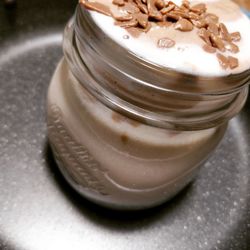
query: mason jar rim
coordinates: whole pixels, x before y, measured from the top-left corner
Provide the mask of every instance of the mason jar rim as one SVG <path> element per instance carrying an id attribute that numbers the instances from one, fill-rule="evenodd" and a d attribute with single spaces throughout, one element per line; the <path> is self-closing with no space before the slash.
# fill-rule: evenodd
<path id="1" fill-rule="evenodd" d="M 119 67 L 124 71 L 129 70 L 122 64 L 125 60 L 129 62 L 125 66 L 132 65 L 140 65 L 141 69 L 146 73 L 150 71 L 149 75 L 157 75 L 154 79 L 153 84 L 146 79 L 147 73 L 144 78 L 135 75 L 136 79 L 140 79 L 141 84 L 146 84 L 153 89 L 158 89 L 162 91 L 173 92 L 188 95 L 200 95 L 204 96 L 225 95 L 238 92 L 248 84 L 250 80 L 250 69 L 247 70 L 240 73 L 223 76 L 205 76 L 187 73 L 175 69 L 162 66 L 140 57 L 120 45 L 107 35 L 105 33 L 94 21 L 89 11 L 80 4 L 78 4 L 75 15 L 76 19 L 75 20 L 76 25 L 75 28 L 76 36 L 82 41 L 86 42 L 86 30 L 88 31 L 90 36 L 94 38 L 91 45 L 93 50 L 107 63 L 112 64 L 117 68 Z M 114 58 L 115 53 L 119 53 L 120 57 Z M 130 70 L 128 74 L 133 75 Z M 123 57 L 123 61 L 119 59 Z M 83 33 L 83 26 L 85 30 Z"/>

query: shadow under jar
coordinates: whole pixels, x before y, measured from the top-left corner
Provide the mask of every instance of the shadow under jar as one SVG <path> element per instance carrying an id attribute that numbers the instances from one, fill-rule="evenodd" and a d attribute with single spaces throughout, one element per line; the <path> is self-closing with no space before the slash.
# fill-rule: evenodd
<path id="1" fill-rule="evenodd" d="M 58 65 L 49 87 L 47 113 L 49 140 L 57 162 L 61 171 L 69 183 L 83 196 L 96 203 L 110 208 L 131 210 L 148 208 L 162 203 L 175 195 L 192 181 L 200 166 L 209 156 L 221 140 L 226 130 L 228 121 L 242 109 L 247 97 L 249 72 L 223 77 L 202 77 L 183 73 L 155 65 L 134 55 L 107 36 L 94 22 L 89 12 L 79 5 L 74 16 L 67 25 L 64 35 L 64 57 Z"/>

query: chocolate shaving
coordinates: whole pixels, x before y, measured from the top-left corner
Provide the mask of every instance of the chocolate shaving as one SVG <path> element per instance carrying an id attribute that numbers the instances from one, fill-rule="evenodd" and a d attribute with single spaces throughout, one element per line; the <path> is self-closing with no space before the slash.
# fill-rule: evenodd
<path id="1" fill-rule="evenodd" d="M 237 58 L 230 56 L 229 55 L 228 60 L 230 69 L 234 69 L 238 67 L 239 66 L 239 62 Z"/>
<path id="2" fill-rule="evenodd" d="M 221 38 L 218 36 L 212 33 L 210 36 L 210 38 L 211 42 L 214 47 L 219 49 L 221 52 L 225 52 L 226 50 L 223 42 Z"/>
<path id="3" fill-rule="evenodd" d="M 158 40 L 157 46 L 160 48 L 170 48 L 174 46 L 175 46 L 175 41 L 169 38 L 165 37 L 166 38 L 162 38 Z"/>
<path id="4" fill-rule="evenodd" d="M 138 22 L 136 19 L 131 19 L 133 20 L 123 22 L 121 21 L 117 21 L 116 20 L 115 25 L 117 25 L 124 28 L 135 27 L 137 26 Z"/>
<path id="5" fill-rule="evenodd" d="M 124 6 L 125 4 L 124 0 L 113 0 L 112 3 L 119 6 Z"/>
<path id="6" fill-rule="evenodd" d="M 147 27 L 148 23 L 148 16 L 146 14 L 140 13 L 136 13 L 134 16 L 137 21 L 138 21 L 139 25 L 145 29 Z"/>
<path id="7" fill-rule="evenodd" d="M 164 8 L 160 10 L 161 14 L 165 15 L 166 14 L 170 12 L 172 10 L 174 10 L 175 6 L 176 5 L 169 5 L 169 6 Z"/>
<path id="8" fill-rule="evenodd" d="M 163 17 L 161 13 L 162 12 L 159 12 L 155 5 L 155 0 L 147 0 L 147 5 L 149 14 L 149 18 L 150 17 L 159 21 L 163 21 Z"/>
<path id="9" fill-rule="evenodd" d="M 161 27 L 166 27 L 166 28 L 172 25 L 172 22 L 165 21 L 163 22 L 158 22 L 157 25 Z"/>
<path id="10" fill-rule="evenodd" d="M 177 16 L 188 19 L 189 18 L 189 14 L 184 12 L 184 11 L 179 10 L 175 10 L 170 13 L 176 15 L 177 15 Z"/>
<path id="11" fill-rule="evenodd" d="M 182 6 L 179 8 L 179 10 L 188 14 L 190 10 Z"/>
<path id="12" fill-rule="evenodd" d="M 229 66 L 229 62 L 228 58 L 223 55 L 219 53 L 216 54 L 218 55 L 216 55 L 220 64 L 223 69 L 227 69 Z"/>
<path id="13" fill-rule="evenodd" d="M 124 121 L 125 117 L 116 112 L 113 112 L 112 115 L 112 120 L 117 123 L 119 123 L 123 121 Z"/>
<path id="14" fill-rule="evenodd" d="M 234 54 L 239 52 L 239 47 L 235 44 L 231 42 L 226 42 L 225 44 L 225 48 L 229 51 L 233 53 L 234 53 Z"/>
<path id="15" fill-rule="evenodd" d="M 241 34 L 238 32 L 234 32 L 230 34 L 230 36 L 233 42 L 237 42 L 241 40 Z"/>
<path id="16" fill-rule="evenodd" d="M 219 30 L 218 26 L 214 23 L 212 23 L 212 22 L 208 24 L 207 30 L 213 34 L 217 36 L 218 34 L 219 36 Z"/>
<path id="17" fill-rule="evenodd" d="M 136 3 L 138 7 L 141 11 L 142 13 L 147 14 L 148 14 L 148 10 L 146 5 L 141 1 L 143 0 L 135 0 Z"/>
<path id="18" fill-rule="evenodd" d="M 198 20 L 200 19 L 200 16 L 197 14 L 193 12 L 189 12 L 188 15 L 189 15 L 189 19 Z"/>
<path id="19" fill-rule="evenodd" d="M 199 29 L 198 34 L 203 41 L 209 45 L 211 45 L 210 37 L 211 33 L 207 30 L 204 28 L 200 29 L 200 31 Z"/>
<path id="20" fill-rule="evenodd" d="M 182 8 L 190 9 L 190 2 L 186 0 L 183 0 L 181 7 Z"/>
<path id="21" fill-rule="evenodd" d="M 200 16 L 203 18 L 204 18 L 207 23 L 213 23 L 217 24 L 219 20 L 218 16 L 214 14 L 210 13 L 204 13 Z"/>
<path id="22" fill-rule="evenodd" d="M 203 19 L 195 20 L 191 19 L 191 21 L 195 27 L 200 28 L 198 29 L 204 28 L 208 25 L 207 24 L 205 20 Z"/>
<path id="23" fill-rule="evenodd" d="M 198 14 L 201 14 L 205 12 L 206 10 L 206 5 L 203 3 L 199 3 L 201 4 L 197 4 L 191 7 L 190 9 L 194 12 Z"/>
<path id="24" fill-rule="evenodd" d="M 124 35 L 123 38 L 123 39 L 127 39 L 125 40 L 129 39 L 129 36 L 128 35 Z"/>
<path id="25" fill-rule="evenodd" d="M 223 40 L 230 42 L 232 41 L 232 39 L 230 35 L 226 26 L 222 23 L 220 23 L 219 26 L 220 34 Z"/>
<path id="26" fill-rule="evenodd" d="M 175 28 L 177 30 L 183 31 L 184 32 L 193 30 L 193 24 L 189 21 L 188 20 L 183 18 L 184 19 L 178 19 L 180 20 L 176 23 Z"/>
<path id="27" fill-rule="evenodd" d="M 155 5 L 159 11 L 160 10 L 163 8 L 164 8 L 165 5 L 164 0 L 155 0 Z"/>
<path id="28" fill-rule="evenodd" d="M 90 2 L 83 0 L 81 1 L 87 9 L 96 11 L 102 14 L 109 16 L 113 15 L 112 14 L 110 10 L 110 8 L 103 4 L 96 2 Z"/>
<path id="29" fill-rule="evenodd" d="M 127 2 L 122 8 L 122 9 L 130 14 L 140 13 L 138 12 L 140 12 L 140 10 L 135 3 L 131 2 Z"/>
<path id="30" fill-rule="evenodd" d="M 126 29 L 131 36 L 137 38 L 144 32 L 142 29 L 135 27 L 128 27 L 130 28 L 126 28 Z"/>
<path id="31" fill-rule="evenodd" d="M 134 17 L 131 15 L 124 15 L 120 16 L 114 16 L 112 17 L 118 21 L 129 21 L 133 19 Z"/>
<path id="32" fill-rule="evenodd" d="M 216 48 L 213 47 L 207 44 L 204 44 L 202 48 L 204 48 L 202 49 L 208 53 L 215 53 L 216 52 Z"/>

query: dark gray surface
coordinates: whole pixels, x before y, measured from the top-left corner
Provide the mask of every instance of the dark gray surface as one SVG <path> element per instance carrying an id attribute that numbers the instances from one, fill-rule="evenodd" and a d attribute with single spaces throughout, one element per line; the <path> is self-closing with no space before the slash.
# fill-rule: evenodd
<path id="1" fill-rule="evenodd" d="M 144 250 L 164 249 L 169 250 L 196 250 L 200 249 L 215 250 L 250 250 L 250 181 L 250 125 L 250 101 L 239 116 L 232 121 L 225 138 L 216 152 L 201 171 L 196 181 L 172 201 L 157 208 L 137 213 L 122 213 L 106 210 L 89 203 L 73 191 L 61 176 L 54 162 L 47 142 L 45 116 L 45 103 L 47 87 L 54 69 L 62 54 L 60 46 L 62 29 L 66 21 L 72 13 L 76 2 L 63 0 L 59 1 L 19 1 L 16 8 L 6 10 L 0 5 L 0 188 L 0 249 L 18 249 L 37 250 L 72 249 L 97 250 L 101 249 Z"/>

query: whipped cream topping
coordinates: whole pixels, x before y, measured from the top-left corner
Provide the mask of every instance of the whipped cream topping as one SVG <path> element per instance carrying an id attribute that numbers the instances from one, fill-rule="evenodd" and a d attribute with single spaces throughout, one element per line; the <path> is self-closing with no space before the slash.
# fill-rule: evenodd
<path id="1" fill-rule="evenodd" d="M 197 35 L 198 29 L 196 28 L 188 32 L 182 32 L 178 30 L 172 25 L 163 27 L 156 25 L 151 28 L 147 33 L 141 32 L 138 37 L 132 36 L 129 31 L 115 24 L 114 17 L 107 16 L 94 11 L 90 11 L 92 17 L 94 21 L 104 32 L 108 36 L 121 46 L 126 48 L 131 53 L 151 63 L 164 67 L 170 68 L 177 71 L 203 76 L 223 76 L 240 73 L 250 68 L 250 52 L 249 48 L 250 40 L 250 21 L 235 3 L 230 0 L 207 0 L 205 1 L 190 1 L 191 5 L 201 3 L 205 3 L 207 8 L 207 13 L 212 13 L 218 16 L 221 22 L 225 24 L 230 34 L 237 31 L 241 33 L 241 39 L 237 44 L 239 51 L 236 55 L 228 50 L 222 55 L 227 56 L 236 56 L 239 62 L 239 66 L 232 69 L 228 68 L 224 69 L 220 64 L 217 56 L 204 50 L 204 41 Z M 112 0 L 98 1 L 92 0 L 88 2 L 98 2 L 110 8 L 113 13 L 117 13 L 118 6 L 112 4 Z M 158 41 L 163 38 L 168 38 L 175 42 L 174 46 L 168 47 L 158 47 Z M 182 5 L 182 0 L 174 0 L 173 2 L 178 5 Z"/>

